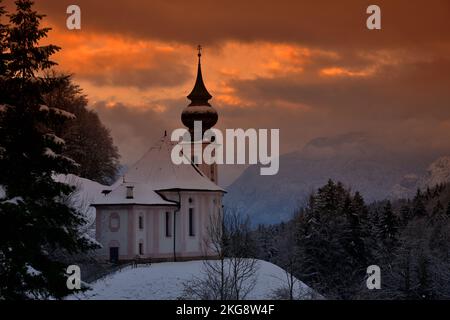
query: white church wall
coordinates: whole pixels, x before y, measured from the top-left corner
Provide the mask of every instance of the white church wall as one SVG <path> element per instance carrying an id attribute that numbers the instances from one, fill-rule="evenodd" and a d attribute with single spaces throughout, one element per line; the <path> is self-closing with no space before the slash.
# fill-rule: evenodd
<path id="1" fill-rule="evenodd" d="M 159 211 L 159 254 L 169 256 L 173 255 L 174 238 L 173 215 L 174 209 L 163 209 Z M 178 218 L 179 214 L 178 212 L 175 223 L 175 227 L 177 234 L 175 238 L 177 252 L 180 245 L 181 240 L 178 235 L 179 235 L 179 231 L 181 227 L 181 224 Z M 169 236 L 166 235 L 166 212 L 170 213 L 169 214 Z"/>
<path id="2" fill-rule="evenodd" d="M 142 258 L 173 258 L 174 237 L 173 219 L 175 207 L 122 206 L 97 207 L 97 239 L 104 247 L 98 251 L 99 256 L 109 260 L 109 247 L 119 247 L 119 258 L 125 260 L 134 259 L 139 253 L 139 244 L 142 243 Z M 221 192 L 180 191 L 181 205 L 180 209 L 176 214 L 176 252 L 178 257 L 197 257 L 205 255 L 205 242 L 208 238 L 208 227 L 211 221 L 211 215 L 218 213 L 221 208 L 222 196 Z M 193 209 L 194 235 L 189 234 L 189 208 Z M 170 213 L 170 235 L 166 237 L 166 212 Z M 166 192 L 165 196 L 169 199 L 178 201 L 178 192 Z M 142 217 L 142 229 L 139 224 L 139 217 Z M 214 255 L 212 251 L 207 255 Z"/>
<path id="3" fill-rule="evenodd" d="M 97 226 L 97 241 L 101 243 L 103 247 L 97 251 L 99 254 L 109 260 L 109 253 L 110 247 L 119 247 L 119 258 L 124 259 L 128 257 L 128 209 L 113 209 L 97 208 L 97 223 L 100 223 L 100 226 Z"/>
<path id="4" fill-rule="evenodd" d="M 146 219 L 145 208 L 138 208 L 133 211 L 135 216 L 134 223 L 134 228 L 136 231 L 136 236 L 134 240 L 134 245 L 136 253 L 136 255 L 139 255 L 144 256 L 147 251 L 146 244 L 146 235 L 149 231 L 146 227 L 145 221 Z M 143 248 L 142 254 L 140 254 L 139 249 L 139 245 L 141 243 Z M 142 229 L 139 222 L 139 221 L 140 218 L 142 218 Z"/>

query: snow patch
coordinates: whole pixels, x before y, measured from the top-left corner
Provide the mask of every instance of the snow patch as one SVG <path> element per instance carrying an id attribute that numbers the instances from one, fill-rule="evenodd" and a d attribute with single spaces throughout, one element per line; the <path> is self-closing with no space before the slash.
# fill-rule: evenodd
<path id="1" fill-rule="evenodd" d="M 35 269 L 31 266 L 28 264 L 26 264 L 27 272 L 28 275 L 33 276 L 38 276 L 42 274 L 41 272 Z"/>
<path id="2" fill-rule="evenodd" d="M 2 203 L 7 204 L 12 204 L 17 205 L 20 203 L 18 202 L 23 202 L 23 198 L 21 197 L 14 197 L 14 198 L 4 201 L 2 201 Z M 0 198 L 2 198 L 1 194 L 0 193 Z"/>
<path id="3" fill-rule="evenodd" d="M 47 147 L 47 149 L 46 147 L 43 154 L 48 157 L 51 158 L 56 158 L 57 156 L 57 155 L 54 151 Z"/>
<path id="4" fill-rule="evenodd" d="M 39 107 L 39 111 L 44 112 L 49 112 L 50 108 L 48 106 L 44 105 L 40 105 Z"/>
<path id="5" fill-rule="evenodd" d="M 51 109 L 55 114 L 67 119 L 74 120 L 72 119 L 76 119 L 76 116 L 72 113 L 66 111 L 58 108 L 51 108 Z"/>
<path id="6" fill-rule="evenodd" d="M 57 136 L 53 134 L 47 134 L 43 137 L 45 137 L 45 139 L 52 141 L 54 144 L 59 145 L 64 145 L 65 143 L 65 141 Z"/>
<path id="7" fill-rule="evenodd" d="M 87 224 L 90 226 L 94 224 L 95 220 L 96 213 L 95 208 L 91 207 L 91 205 L 97 198 L 102 197 L 101 192 L 109 187 L 90 180 L 89 179 L 81 178 L 72 174 L 67 175 L 57 175 L 52 178 L 58 182 L 67 184 L 76 188 L 70 197 L 70 205 L 75 209 L 83 214 L 87 220 Z M 91 237 L 93 241 L 93 233 Z"/>

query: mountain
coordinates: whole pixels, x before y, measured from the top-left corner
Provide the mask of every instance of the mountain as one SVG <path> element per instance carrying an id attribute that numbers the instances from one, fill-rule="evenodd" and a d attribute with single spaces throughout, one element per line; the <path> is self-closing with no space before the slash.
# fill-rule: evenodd
<path id="1" fill-rule="evenodd" d="M 280 156 L 280 170 L 278 174 L 273 176 L 260 176 L 258 166 L 251 166 L 227 189 L 228 193 L 225 197 L 224 202 L 226 208 L 239 210 L 242 214 L 249 215 L 252 225 L 277 223 L 290 219 L 295 210 L 305 204 L 312 191 L 324 185 L 328 179 L 340 181 L 352 190 L 361 192 L 367 202 L 390 198 L 409 197 L 421 186 L 439 181 L 450 181 L 450 157 L 442 157 L 435 161 L 439 154 L 432 153 L 397 153 L 383 147 L 365 134 L 357 133 L 350 133 L 334 137 L 323 137 L 312 140 L 300 151 Z"/>
<path id="2" fill-rule="evenodd" d="M 425 177 L 424 185 L 429 186 L 446 183 L 450 181 L 450 156 L 443 156 L 435 161 L 428 167 L 427 174 Z"/>

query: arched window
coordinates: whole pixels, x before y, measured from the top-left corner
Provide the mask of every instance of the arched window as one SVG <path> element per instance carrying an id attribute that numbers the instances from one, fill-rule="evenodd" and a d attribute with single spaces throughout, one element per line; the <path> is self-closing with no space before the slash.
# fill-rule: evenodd
<path id="1" fill-rule="evenodd" d="M 120 228 L 120 216 L 118 213 L 114 212 L 110 214 L 109 219 L 109 228 L 111 232 L 117 232 Z"/>
<path id="2" fill-rule="evenodd" d="M 140 230 L 144 229 L 143 216 L 139 216 L 139 228 Z"/>
<path id="3" fill-rule="evenodd" d="M 139 254 L 139 255 L 143 255 L 144 253 L 143 247 L 143 243 L 142 240 L 139 244 L 139 252 L 138 250 Z"/>

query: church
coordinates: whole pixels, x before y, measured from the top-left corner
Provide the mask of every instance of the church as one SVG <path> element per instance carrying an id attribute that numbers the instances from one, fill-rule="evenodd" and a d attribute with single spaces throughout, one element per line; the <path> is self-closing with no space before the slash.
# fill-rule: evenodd
<path id="1" fill-rule="evenodd" d="M 155 261 L 171 261 L 196 259 L 214 255 L 208 245 L 208 226 L 214 217 L 218 216 L 222 209 L 222 198 L 225 192 L 218 184 L 217 164 L 208 164 L 195 165 L 192 158 L 190 164 L 174 165 L 171 158 L 171 152 L 174 144 L 166 134 L 145 153 L 142 158 L 128 170 L 110 190 L 104 190 L 102 195 L 92 204 L 96 210 L 96 239 L 103 247 L 97 251 L 101 259 L 116 262 L 140 258 Z M 202 77 L 201 60 L 201 48 L 199 47 L 197 76 L 194 88 L 187 98 L 192 102 L 182 111 L 181 120 L 191 133 L 194 129 L 194 121 L 202 121 L 203 131 L 211 128 L 218 122 L 218 114 L 209 102 L 212 97 L 206 88 Z M 204 148 L 209 142 L 192 142 L 192 148 L 199 145 Z"/>

